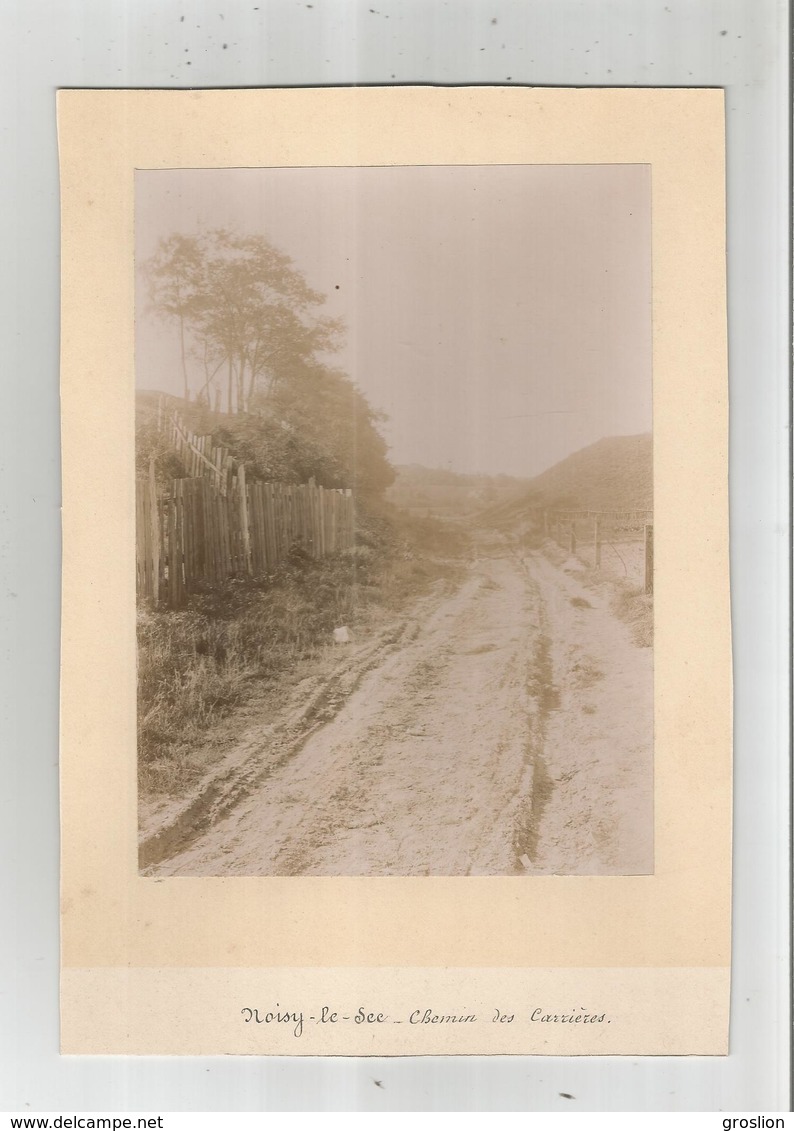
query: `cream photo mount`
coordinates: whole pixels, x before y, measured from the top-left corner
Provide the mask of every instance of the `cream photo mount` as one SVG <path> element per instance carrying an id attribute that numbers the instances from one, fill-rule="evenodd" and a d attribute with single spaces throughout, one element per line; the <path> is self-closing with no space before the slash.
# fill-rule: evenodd
<path id="1" fill-rule="evenodd" d="M 62 234 L 63 597 L 61 744 L 62 882 L 62 1048 L 65 1053 L 349 1055 L 519 1054 L 724 1055 L 728 1051 L 731 879 L 731 662 L 728 559 L 727 370 L 723 92 L 709 89 L 382 88 L 209 91 L 73 90 L 58 93 Z M 138 875 L 136 819 L 133 173 L 137 169 L 341 166 L 647 163 L 652 181 L 655 600 L 655 858 L 654 875 L 430 878 L 148 878 Z"/>

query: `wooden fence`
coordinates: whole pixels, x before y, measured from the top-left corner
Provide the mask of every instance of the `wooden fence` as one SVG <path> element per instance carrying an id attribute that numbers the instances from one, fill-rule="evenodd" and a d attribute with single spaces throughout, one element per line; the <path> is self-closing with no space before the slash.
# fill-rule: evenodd
<path id="1" fill-rule="evenodd" d="M 297 486 L 280 483 L 246 483 L 243 464 L 220 486 L 210 475 L 173 480 L 168 494 L 157 498 L 153 464 L 148 478 L 136 481 L 136 566 L 138 595 L 176 608 L 184 602 L 186 595 L 207 584 L 218 585 L 233 577 L 262 577 L 273 571 L 296 546 L 315 558 L 352 549 L 354 540 L 354 501 L 351 491 L 324 489 L 311 483 Z"/>
<path id="2" fill-rule="evenodd" d="M 167 434 L 176 453 L 180 458 L 190 478 L 204 477 L 209 478 L 223 495 L 228 494 L 237 465 L 225 448 L 213 444 L 211 436 L 200 436 L 192 432 L 179 413 L 175 410 L 165 417 L 163 406 L 163 397 L 158 405 L 158 430 Z"/>

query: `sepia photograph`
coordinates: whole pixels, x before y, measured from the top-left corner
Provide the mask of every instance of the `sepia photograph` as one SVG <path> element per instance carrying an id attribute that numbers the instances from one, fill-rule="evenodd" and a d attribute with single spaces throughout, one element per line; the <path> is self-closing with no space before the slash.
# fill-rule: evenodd
<path id="1" fill-rule="evenodd" d="M 136 170 L 135 178 L 135 378 L 138 862 L 142 876 L 394 876 L 634 876 L 654 873 L 653 466 L 650 165 L 498 165 Z"/>

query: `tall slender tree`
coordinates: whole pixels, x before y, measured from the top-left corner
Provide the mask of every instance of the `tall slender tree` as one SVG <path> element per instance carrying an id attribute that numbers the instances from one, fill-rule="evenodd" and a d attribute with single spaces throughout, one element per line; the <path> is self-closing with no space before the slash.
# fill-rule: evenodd
<path id="1" fill-rule="evenodd" d="M 175 321 L 178 328 L 184 398 L 189 400 L 190 382 L 187 360 L 188 350 L 186 339 L 189 332 L 195 329 L 199 315 L 203 285 L 204 262 L 199 242 L 194 238 L 177 234 L 161 241 L 156 253 L 145 266 L 153 308 L 163 319 Z"/>
<path id="2" fill-rule="evenodd" d="M 261 236 L 241 236 L 220 228 L 199 236 L 175 235 L 163 240 L 146 266 L 153 309 L 163 317 L 178 324 L 186 398 L 191 386 L 187 361 L 188 355 L 202 364 L 204 377 L 197 390 L 211 401 L 218 374 L 225 372 L 227 412 L 247 411 L 257 390 L 274 391 L 285 372 L 299 363 L 308 363 L 317 353 L 331 350 L 338 344 L 342 324 L 319 314 L 325 296 L 310 287 L 289 257 Z"/>
<path id="3" fill-rule="evenodd" d="M 223 429 L 222 441 L 265 476 L 303 480 L 313 476 L 325 486 L 352 487 L 363 494 L 379 494 L 395 478 L 378 425 L 381 419 L 349 376 L 324 364 L 323 355 L 339 347 L 342 323 L 321 315 L 324 296 L 311 287 L 289 258 L 261 236 L 243 236 L 221 229 L 198 236 L 175 235 L 163 240 L 146 266 L 152 304 L 158 315 L 177 324 L 183 361 L 184 396 L 194 390 L 201 405 L 217 410 L 222 397 L 229 415 L 248 414 Z"/>

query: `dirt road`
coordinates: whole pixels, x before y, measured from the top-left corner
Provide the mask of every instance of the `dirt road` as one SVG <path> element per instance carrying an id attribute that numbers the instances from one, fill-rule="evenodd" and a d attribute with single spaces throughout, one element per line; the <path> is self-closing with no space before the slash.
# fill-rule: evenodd
<path id="1" fill-rule="evenodd" d="M 525 551 L 508 540 L 485 548 L 454 593 L 438 593 L 420 603 L 397 643 L 378 653 L 326 721 L 261 774 L 252 773 L 250 762 L 270 758 L 267 741 L 247 742 L 247 783 L 208 828 L 176 845 L 177 852 L 146 870 L 155 875 L 361 875 L 628 874 L 652 871 L 652 671 L 650 650 L 634 647 L 627 628 L 610 613 L 606 598 L 537 551 Z M 340 647 L 340 664 L 355 658 L 356 643 Z"/>

